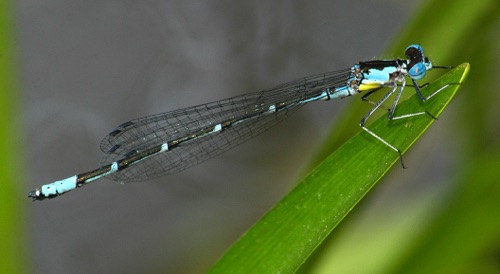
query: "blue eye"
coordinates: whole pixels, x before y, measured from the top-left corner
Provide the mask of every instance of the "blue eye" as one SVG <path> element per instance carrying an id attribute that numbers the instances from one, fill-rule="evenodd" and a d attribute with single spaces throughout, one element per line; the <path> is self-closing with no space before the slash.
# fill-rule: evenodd
<path id="1" fill-rule="evenodd" d="M 423 62 L 419 62 L 410 67 L 408 71 L 408 74 L 412 79 L 417 80 L 421 79 L 425 76 L 427 68 Z"/>
<path id="2" fill-rule="evenodd" d="M 408 58 L 413 59 L 410 57 L 423 57 L 424 53 L 423 47 L 417 44 L 413 44 L 413 45 L 408 46 L 405 51 L 405 54 Z"/>

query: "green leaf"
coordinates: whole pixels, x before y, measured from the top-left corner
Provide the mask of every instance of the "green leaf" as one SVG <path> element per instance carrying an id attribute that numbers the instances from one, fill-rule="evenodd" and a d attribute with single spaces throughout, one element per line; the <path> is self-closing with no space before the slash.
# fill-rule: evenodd
<path id="1" fill-rule="evenodd" d="M 362 131 L 344 144 L 308 174 L 305 179 L 243 236 L 218 262 L 210 272 L 215 273 L 236 273 L 251 270 L 255 273 L 277 273 L 296 271 L 349 212 L 390 168 L 397 162 L 400 169 L 398 154 L 368 134 Z M 469 64 L 462 64 L 422 89 L 423 94 L 431 94 L 440 88 L 452 83 L 431 99 L 423 103 L 415 95 L 398 105 L 395 116 L 425 110 L 437 117 L 452 99 L 467 75 L 469 68 Z M 405 119 L 389 121 L 384 115 L 367 127 L 404 152 L 418 139 L 435 120 L 425 115 Z"/>

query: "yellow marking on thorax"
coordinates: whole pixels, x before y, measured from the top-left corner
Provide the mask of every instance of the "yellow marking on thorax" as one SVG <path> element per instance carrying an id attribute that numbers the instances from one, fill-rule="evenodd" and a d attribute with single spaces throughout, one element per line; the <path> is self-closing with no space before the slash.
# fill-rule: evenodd
<path id="1" fill-rule="evenodd" d="M 362 83 L 358 88 L 359 92 L 360 90 L 361 92 L 374 90 L 379 88 L 382 87 L 382 84 L 378 82 L 373 82 L 371 83 Z"/>

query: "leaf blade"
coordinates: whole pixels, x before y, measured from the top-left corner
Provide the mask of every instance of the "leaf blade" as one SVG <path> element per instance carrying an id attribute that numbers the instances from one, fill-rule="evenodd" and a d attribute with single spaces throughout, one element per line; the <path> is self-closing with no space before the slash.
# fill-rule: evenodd
<path id="1" fill-rule="evenodd" d="M 309 175 L 241 238 L 212 268 L 211 273 L 236 273 L 251 269 L 254 272 L 264 271 L 269 272 L 293 272 L 307 259 L 314 250 L 387 171 L 399 159 L 398 155 L 365 132 L 361 132 L 349 140 L 309 173 Z M 417 117 L 389 122 L 385 117 L 381 117 L 368 127 L 404 152 L 417 140 L 434 121 L 428 117 Z M 455 95 L 460 85 L 451 85 L 427 102 L 421 103 L 415 95 L 399 105 L 398 109 L 410 113 L 424 108 L 432 114 L 439 115 Z M 469 69 L 469 64 L 462 64 L 423 89 L 423 94 L 429 94 L 448 83 L 463 83 Z"/>

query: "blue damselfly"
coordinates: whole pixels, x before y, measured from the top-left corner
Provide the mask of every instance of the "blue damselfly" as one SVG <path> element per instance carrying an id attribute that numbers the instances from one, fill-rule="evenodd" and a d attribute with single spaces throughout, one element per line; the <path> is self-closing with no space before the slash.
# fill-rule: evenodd
<path id="1" fill-rule="evenodd" d="M 404 167 L 400 150 L 366 127 L 365 122 L 392 95 L 396 93 L 395 98 L 389 110 L 388 119 L 392 120 L 424 115 L 434 116 L 425 111 L 398 116 L 393 115 L 406 83 L 407 76 L 421 101 L 427 100 L 447 86 L 424 98 L 416 81 L 422 79 L 431 68 L 451 68 L 442 66 L 433 66 L 430 60 L 424 56 L 424 49 L 419 45 L 410 45 L 405 52 L 406 59 L 386 60 L 375 60 L 360 62 L 350 68 L 321 74 L 286 83 L 267 90 L 247 94 L 209 103 L 144 117 L 123 123 L 107 135 L 101 142 L 101 149 L 105 154 L 99 168 L 48 184 L 29 192 L 28 196 L 35 200 L 55 197 L 96 180 L 105 177 L 122 182 L 141 181 L 183 170 L 209 159 L 261 133 L 285 118 L 305 104 L 314 101 L 342 98 L 363 93 L 362 99 L 375 105 L 360 121 L 361 128 L 385 145 L 399 154 L 401 163 Z M 378 102 L 368 101 L 370 95 L 386 86 L 390 89 Z"/>

